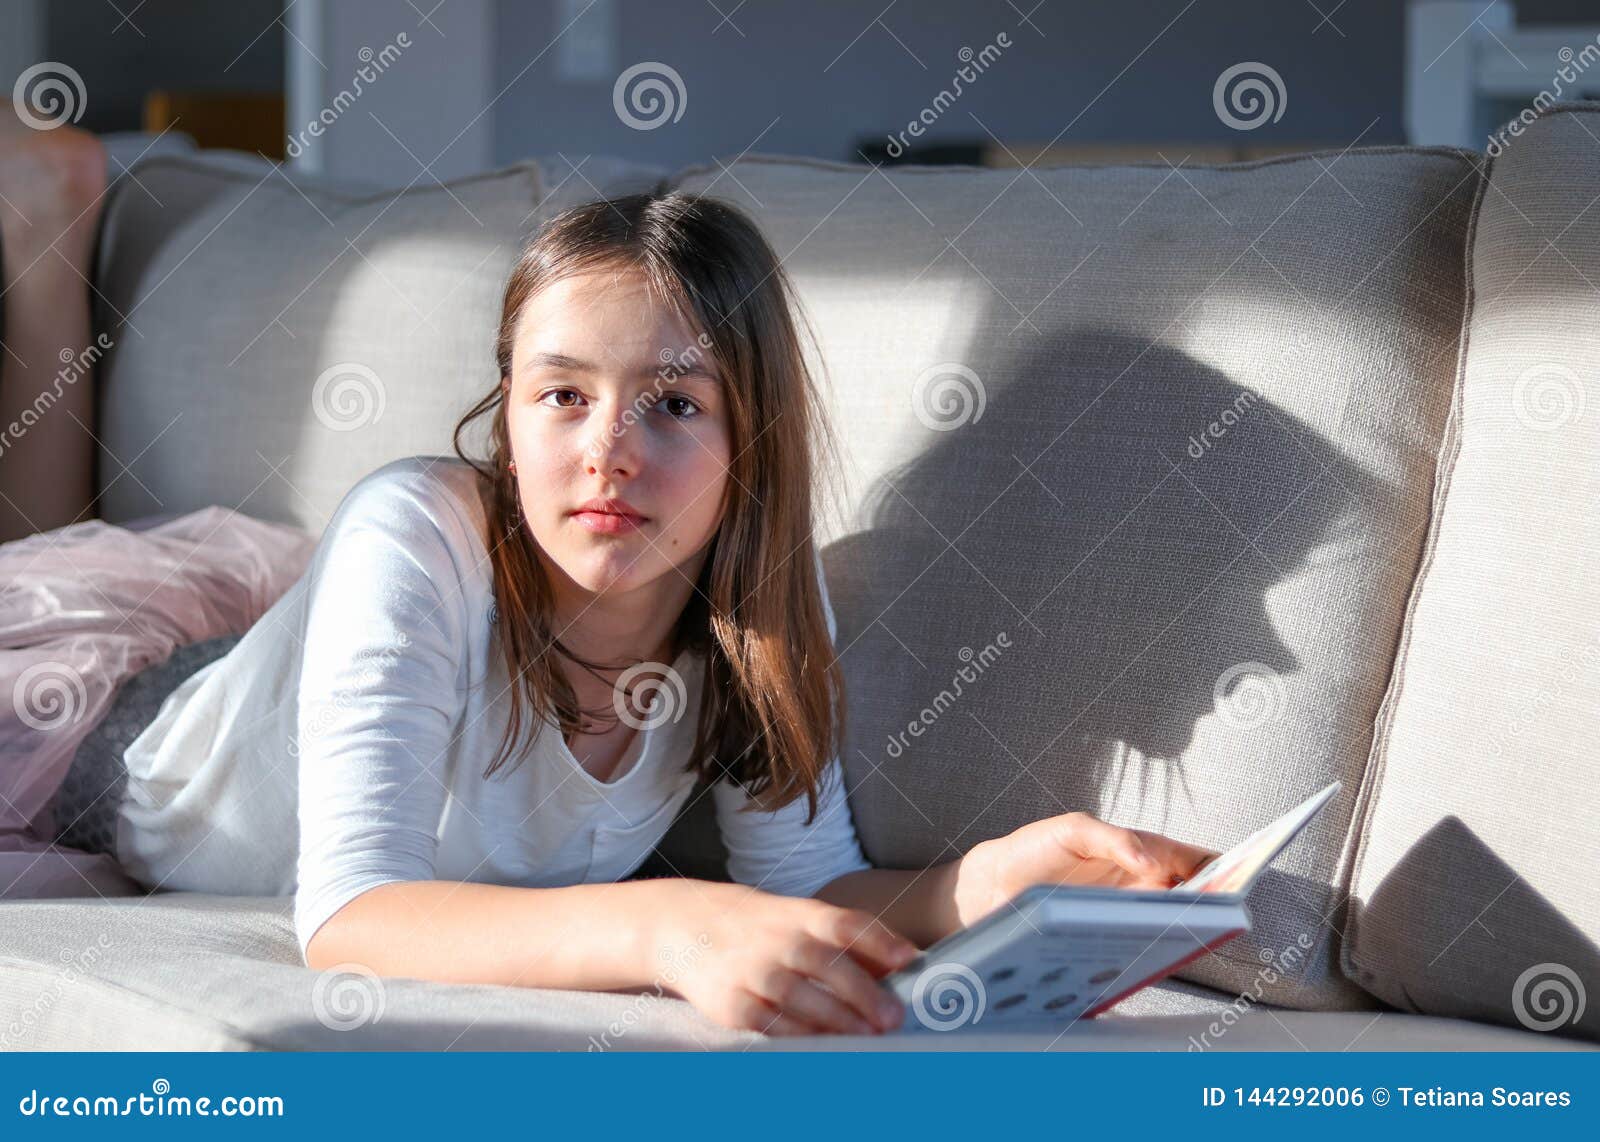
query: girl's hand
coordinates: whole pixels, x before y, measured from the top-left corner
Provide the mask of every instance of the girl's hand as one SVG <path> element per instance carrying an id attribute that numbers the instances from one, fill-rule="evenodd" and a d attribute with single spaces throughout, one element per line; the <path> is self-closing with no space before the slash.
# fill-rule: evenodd
<path id="1" fill-rule="evenodd" d="M 1152 832 L 1113 826 L 1085 812 L 1074 812 L 1034 821 L 1002 837 L 980 843 L 959 860 L 955 881 L 955 907 L 962 928 L 1015 897 L 1020 890 L 1035 884 L 1052 883 L 1166 890 L 1187 877 L 1218 854 Z"/>
<path id="2" fill-rule="evenodd" d="M 834 1032 L 866 1034 L 901 1027 L 905 1011 L 899 999 L 877 981 L 917 955 L 918 947 L 867 912 L 838 906 L 813 898 L 780 896 L 741 885 L 684 879 L 671 889 L 651 941 L 663 983 L 713 1020 L 730 1028 L 758 1030 L 771 1035 L 801 1035 Z"/>

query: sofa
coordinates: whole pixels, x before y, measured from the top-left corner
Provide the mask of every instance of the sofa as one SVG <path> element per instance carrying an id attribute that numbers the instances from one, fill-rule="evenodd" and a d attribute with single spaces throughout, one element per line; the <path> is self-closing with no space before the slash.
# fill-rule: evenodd
<path id="1" fill-rule="evenodd" d="M 614 156 L 544 156 L 470 177 L 383 193 L 296 174 L 251 156 L 205 150 L 143 158 L 111 186 L 94 271 L 96 325 L 112 343 L 100 366 L 98 511 L 116 524 L 220 505 L 317 533 L 355 480 L 397 456 L 449 453 L 451 427 L 494 378 L 492 339 L 503 281 L 521 242 L 556 211 L 593 197 L 666 186 L 727 198 L 758 219 L 797 288 L 839 448 L 817 526 L 847 683 L 846 777 L 864 852 L 881 867 L 923 868 L 1042 816 L 1078 809 L 1222 850 L 1334 779 L 1343 790 L 1251 890 L 1252 929 L 1089 1021 L 795 1039 L 722 1029 L 662 986 L 610 994 L 447 984 L 308 970 L 297 953 L 287 898 L 241 896 L 200 867 L 120 895 L 0 903 L 0 1045 L 15 1049 L 1594 1050 L 1600 1041 L 1600 764 L 1600 194 L 1600 107 L 1549 108 L 1501 154 L 1419 147 L 1350 147 L 1245 163 L 1003 169 L 849 164 L 757 153 L 671 170 Z M 696 793 L 639 875 L 726 876 L 709 799 Z"/>

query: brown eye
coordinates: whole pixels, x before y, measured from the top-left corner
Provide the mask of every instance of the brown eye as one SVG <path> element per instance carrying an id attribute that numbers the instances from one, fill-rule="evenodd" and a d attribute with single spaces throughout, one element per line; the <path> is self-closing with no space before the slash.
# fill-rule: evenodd
<path id="1" fill-rule="evenodd" d="M 570 389 L 558 389 L 545 394 L 540 398 L 540 403 L 544 403 L 550 397 L 563 395 L 563 394 L 576 396 L 575 391 Z M 575 406 L 569 405 L 557 405 L 553 407 L 570 408 Z"/>
<path id="2" fill-rule="evenodd" d="M 668 415 L 678 420 L 688 420 L 699 414 L 700 409 L 693 401 L 680 395 L 673 394 L 664 397 L 658 404 L 666 408 Z"/>

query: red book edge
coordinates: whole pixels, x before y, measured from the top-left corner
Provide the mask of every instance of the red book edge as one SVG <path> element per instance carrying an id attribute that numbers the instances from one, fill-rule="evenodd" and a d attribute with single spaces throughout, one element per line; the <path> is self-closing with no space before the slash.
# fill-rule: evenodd
<path id="1" fill-rule="evenodd" d="M 1230 931 L 1196 949 L 1187 955 L 1114 996 L 1085 1011 L 1081 1018 L 1093 1018 L 1118 1003 L 1123 999 L 1159 980 L 1173 974 L 1202 955 L 1248 931 L 1248 928 L 1241 927 Z"/>

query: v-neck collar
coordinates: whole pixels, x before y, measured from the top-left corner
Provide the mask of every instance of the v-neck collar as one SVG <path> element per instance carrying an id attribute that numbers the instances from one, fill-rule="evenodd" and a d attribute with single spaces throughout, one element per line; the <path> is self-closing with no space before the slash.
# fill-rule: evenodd
<path id="1" fill-rule="evenodd" d="M 659 752 L 657 729 L 665 729 L 652 720 L 646 720 L 619 764 L 627 766 L 626 770 L 606 781 L 601 780 L 588 771 L 576 757 L 555 723 L 547 719 L 545 724 L 553 734 L 556 750 L 591 788 L 602 791 L 622 788 L 635 781 L 638 775 L 650 769 L 655 753 Z M 685 714 L 693 703 L 697 681 L 682 664 L 694 654 L 692 648 L 684 648 L 669 666 L 683 681 L 685 689 Z M 632 762 L 627 762 L 630 754 L 633 758 Z"/>

